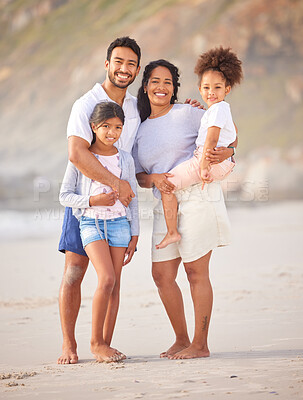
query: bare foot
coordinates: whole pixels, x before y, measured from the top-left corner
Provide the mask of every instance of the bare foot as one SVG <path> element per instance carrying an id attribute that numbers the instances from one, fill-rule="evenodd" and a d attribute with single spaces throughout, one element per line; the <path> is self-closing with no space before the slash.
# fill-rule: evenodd
<path id="1" fill-rule="evenodd" d="M 163 352 L 160 354 L 160 358 L 163 358 L 172 356 L 181 351 L 189 347 L 190 343 L 189 341 L 184 341 L 186 342 L 175 342 L 167 351 Z"/>
<path id="2" fill-rule="evenodd" d="M 60 364 L 75 364 L 78 362 L 78 358 L 76 348 L 77 348 L 76 344 L 72 345 L 64 345 L 63 343 L 62 351 L 62 355 L 58 358 L 57 363 Z"/>
<path id="3" fill-rule="evenodd" d="M 181 235 L 177 232 L 173 234 L 167 233 L 166 235 L 160 243 L 155 246 L 157 248 L 155 249 L 160 249 L 164 248 L 170 244 L 178 242 L 181 240 Z"/>
<path id="4" fill-rule="evenodd" d="M 208 357 L 210 356 L 210 352 L 208 348 L 207 347 L 203 348 L 199 348 L 193 344 L 190 345 L 190 346 L 178 352 L 171 356 L 168 356 L 169 359 L 184 359 L 199 358 Z"/>
<path id="5" fill-rule="evenodd" d="M 104 362 L 108 363 L 121 361 L 127 358 L 126 357 L 123 353 L 120 352 L 116 349 L 111 347 L 106 344 L 100 344 L 98 345 L 93 345 L 91 346 L 91 350 L 95 357 L 98 362 Z"/>

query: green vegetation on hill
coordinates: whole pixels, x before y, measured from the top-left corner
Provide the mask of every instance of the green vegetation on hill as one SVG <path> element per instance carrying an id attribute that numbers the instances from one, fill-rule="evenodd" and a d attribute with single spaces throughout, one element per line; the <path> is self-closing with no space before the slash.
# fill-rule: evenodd
<path id="1" fill-rule="evenodd" d="M 1 158 L 0 165 L 9 165 L 10 174 L 21 173 L 15 162 L 16 157 L 20 157 L 24 173 L 42 173 L 56 175 L 66 161 L 66 149 L 65 128 L 71 105 L 76 98 L 90 88 L 93 83 L 102 79 L 105 51 L 109 42 L 118 36 L 128 34 L 138 40 L 143 52 L 143 64 L 155 58 L 168 58 L 180 67 L 182 79 L 180 101 L 189 96 L 199 98 L 193 69 L 197 54 L 212 46 L 222 45 L 231 47 L 238 52 L 243 62 L 245 80 L 229 97 L 241 138 L 240 153 L 244 154 L 260 146 L 267 145 L 285 147 L 302 142 L 303 99 L 303 45 L 301 40 L 303 28 L 303 3 L 298 0 L 202 0 L 62 0 L 1 0 L 0 5 L 0 104 L 1 110 L 0 121 L 2 141 L 0 151 Z M 141 78 L 139 77 L 131 88 L 131 92 L 135 94 Z M 44 163 L 45 157 L 52 162 Z"/>

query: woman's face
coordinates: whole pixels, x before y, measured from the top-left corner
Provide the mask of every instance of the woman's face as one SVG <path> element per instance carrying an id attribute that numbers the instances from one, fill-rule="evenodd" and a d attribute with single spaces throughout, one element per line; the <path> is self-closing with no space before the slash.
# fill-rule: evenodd
<path id="1" fill-rule="evenodd" d="M 151 106 L 166 106 L 170 103 L 174 90 L 173 82 L 171 72 L 166 67 L 160 66 L 155 68 L 152 72 L 145 89 L 147 93 Z"/>

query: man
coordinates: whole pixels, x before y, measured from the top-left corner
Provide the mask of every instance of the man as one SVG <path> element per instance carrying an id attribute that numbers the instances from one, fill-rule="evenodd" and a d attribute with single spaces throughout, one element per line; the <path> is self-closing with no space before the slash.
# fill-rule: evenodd
<path id="1" fill-rule="evenodd" d="M 121 180 L 105 169 L 89 150 L 92 138 L 92 132 L 88 121 L 95 105 L 101 101 L 112 101 L 117 103 L 123 108 L 125 115 L 125 122 L 122 135 L 117 144 L 120 149 L 131 152 L 135 137 L 140 121 L 135 97 L 131 96 L 127 90 L 128 86 L 134 81 L 140 70 L 141 51 L 136 41 L 127 37 L 121 37 L 112 42 L 107 50 L 107 58 L 105 62 L 106 78 L 102 84 L 96 83 L 94 87 L 75 102 L 72 109 L 67 128 L 69 160 L 85 175 L 92 179 L 112 187 L 119 194 L 119 198 L 123 205 L 128 206 L 134 195 L 128 182 Z M 61 364 L 77 363 L 78 359 L 77 350 L 77 344 L 75 338 L 75 326 L 81 302 L 81 283 L 87 269 L 89 260 L 83 248 L 80 236 L 78 220 L 73 216 L 71 208 L 66 208 L 59 247 L 59 251 L 65 252 L 65 267 L 59 295 L 59 306 L 63 340 L 62 353 L 57 362 Z"/>

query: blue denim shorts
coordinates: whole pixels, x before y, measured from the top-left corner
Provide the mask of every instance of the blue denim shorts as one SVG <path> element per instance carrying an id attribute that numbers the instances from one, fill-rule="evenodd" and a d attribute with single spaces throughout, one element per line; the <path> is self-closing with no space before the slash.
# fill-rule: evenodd
<path id="1" fill-rule="evenodd" d="M 89 243 L 100 240 L 106 240 L 111 247 L 128 247 L 131 237 L 130 223 L 125 216 L 106 220 L 89 218 L 89 217 L 82 216 L 80 220 L 80 233 L 84 249 Z"/>
<path id="2" fill-rule="evenodd" d="M 65 253 L 65 251 L 69 251 L 80 255 L 87 256 L 85 251 L 81 240 L 80 233 L 79 221 L 72 213 L 72 208 L 66 207 L 65 210 L 64 219 L 62 227 L 62 233 L 60 238 L 59 247 L 59 251 Z"/>

